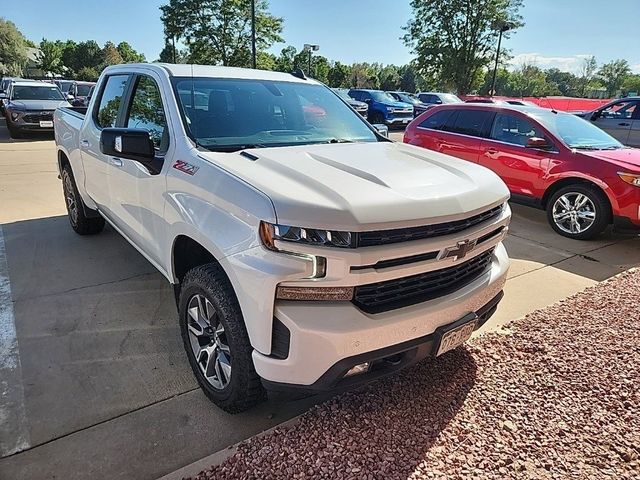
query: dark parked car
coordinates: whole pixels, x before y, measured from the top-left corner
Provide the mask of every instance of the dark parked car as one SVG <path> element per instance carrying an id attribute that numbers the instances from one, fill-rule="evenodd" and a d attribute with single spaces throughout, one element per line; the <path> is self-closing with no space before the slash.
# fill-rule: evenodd
<path id="1" fill-rule="evenodd" d="M 395 91 L 386 92 L 399 101 L 413 105 L 414 109 L 414 117 L 416 117 L 424 112 L 434 105 L 424 104 L 415 94 L 407 92 Z"/>
<path id="2" fill-rule="evenodd" d="M 624 144 L 633 147 L 640 147 L 640 97 L 629 97 L 615 100 L 593 111 L 577 113 L 577 115 L 591 122 Z"/>
<path id="3" fill-rule="evenodd" d="M 349 91 L 349 96 L 359 101 L 367 103 L 369 107 L 368 116 L 369 122 L 373 124 L 400 125 L 407 125 L 413 118 L 413 105 L 398 101 L 393 97 L 387 93 L 379 90 L 359 89 L 353 89 Z"/>
<path id="4" fill-rule="evenodd" d="M 72 96 L 73 99 L 69 98 L 69 100 L 73 106 L 88 106 L 88 99 L 90 96 L 91 89 L 95 86 L 95 82 L 89 82 L 77 81 L 72 84 L 67 93 L 67 95 Z"/>
<path id="5" fill-rule="evenodd" d="M 334 88 L 333 91 L 337 94 L 351 106 L 357 112 L 365 118 L 367 118 L 368 111 L 368 107 L 367 103 L 356 100 L 352 98 L 348 95 L 348 89 Z"/>
<path id="6" fill-rule="evenodd" d="M 8 91 L 11 84 L 13 82 L 21 79 L 17 77 L 3 77 L 0 81 L 0 95 L 5 94 L 3 95 L 8 95 Z M 0 114 L 4 116 L 5 115 L 4 104 L 5 99 L 0 97 Z"/>
<path id="7" fill-rule="evenodd" d="M 71 106 L 66 100 L 59 88 L 55 85 L 42 82 L 24 80 L 26 81 L 16 81 L 12 83 L 7 96 L 3 94 L 5 98 L 5 107 L 7 127 L 12 138 L 20 138 L 24 132 L 53 131 L 53 113 L 57 107 L 67 107 Z"/>

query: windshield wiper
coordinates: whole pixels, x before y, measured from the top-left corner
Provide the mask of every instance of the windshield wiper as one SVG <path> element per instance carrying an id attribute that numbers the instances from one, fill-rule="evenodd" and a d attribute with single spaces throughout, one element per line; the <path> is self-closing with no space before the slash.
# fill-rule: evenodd
<path id="1" fill-rule="evenodd" d="M 319 143 L 327 143 L 331 144 L 344 143 L 354 143 L 354 141 L 352 140 L 340 138 L 332 138 L 325 141 Z"/>
<path id="2" fill-rule="evenodd" d="M 600 149 L 602 148 L 591 145 L 570 145 L 570 148 L 582 150 L 602 150 Z"/>
<path id="3" fill-rule="evenodd" d="M 213 145 L 209 146 L 198 144 L 198 146 L 205 149 L 209 151 L 218 152 L 234 152 L 242 150 L 257 148 L 266 148 L 268 145 L 254 143 L 256 144 L 246 144 L 224 145 Z"/>

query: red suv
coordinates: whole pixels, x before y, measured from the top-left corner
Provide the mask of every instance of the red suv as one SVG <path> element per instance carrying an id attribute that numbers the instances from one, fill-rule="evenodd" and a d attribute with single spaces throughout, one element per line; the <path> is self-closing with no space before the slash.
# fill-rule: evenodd
<path id="1" fill-rule="evenodd" d="M 406 128 L 404 142 L 484 165 L 498 174 L 510 189 L 513 201 L 545 209 L 550 224 L 555 231 L 564 236 L 576 239 L 589 239 L 599 234 L 611 223 L 621 230 L 640 230 L 640 149 L 628 148 L 594 125 L 572 114 L 534 107 L 484 104 L 455 104 L 434 107 L 418 117 Z"/>

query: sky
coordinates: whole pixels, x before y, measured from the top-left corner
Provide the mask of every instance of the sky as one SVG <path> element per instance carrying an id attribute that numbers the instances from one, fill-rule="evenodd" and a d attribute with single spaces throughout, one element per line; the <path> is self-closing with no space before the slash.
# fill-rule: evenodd
<path id="1" fill-rule="evenodd" d="M 502 44 L 514 55 L 511 64 L 533 63 L 542 68 L 556 67 L 576 73 L 583 58 L 594 54 L 600 64 L 620 57 L 628 60 L 634 71 L 640 74 L 640 31 L 637 22 L 640 12 L 640 0 L 524 0 L 523 17 L 526 24 Z M 320 55 L 349 64 L 359 61 L 401 64 L 409 62 L 414 57 L 400 39 L 411 15 L 410 0 L 270 0 L 270 10 L 275 15 L 284 18 L 284 44 L 276 44 L 271 51 L 277 54 L 287 43 L 300 49 L 304 43 L 320 44 Z M 156 0 L 94 0 L 18 1 L 0 0 L 0 16 L 14 22 L 24 35 L 36 42 L 43 38 L 52 39 L 95 40 L 101 45 L 109 39 L 115 43 L 127 41 L 150 61 L 155 60 L 163 46 L 163 30 L 158 6 L 168 1 Z"/>

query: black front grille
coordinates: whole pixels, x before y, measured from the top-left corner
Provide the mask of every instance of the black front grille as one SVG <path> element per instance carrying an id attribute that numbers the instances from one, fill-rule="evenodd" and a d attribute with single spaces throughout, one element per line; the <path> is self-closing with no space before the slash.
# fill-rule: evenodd
<path id="1" fill-rule="evenodd" d="M 503 207 L 499 206 L 477 215 L 461 220 L 437 224 L 414 227 L 389 230 L 362 232 L 358 234 L 357 243 L 357 247 L 363 247 L 396 243 L 435 237 L 457 233 L 490 219 L 498 216 L 501 212 Z"/>
<path id="2" fill-rule="evenodd" d="M 375 314 L 412 305 L 449 294 L 470 283 L 484 273 L 492 262 L 493 248 L 467 261 L 454 266 L 407 277 L 355 287 L 353 303 L 364 312 Z"/>
<path id="3" fill-rule="evenodd" d="M 49 112 L 47 113 L 40 113 L 26 114 L 23 118 L 25 122 L 32 123 L 37 123 L 41 121 L 52 121 L 53 119 L 53 112 Z"/>

